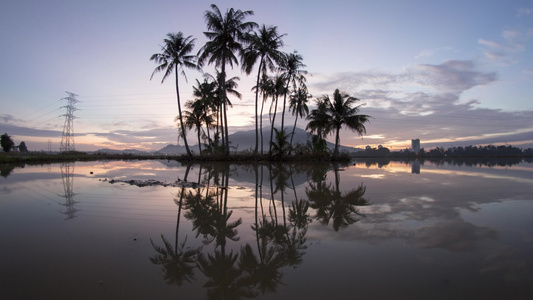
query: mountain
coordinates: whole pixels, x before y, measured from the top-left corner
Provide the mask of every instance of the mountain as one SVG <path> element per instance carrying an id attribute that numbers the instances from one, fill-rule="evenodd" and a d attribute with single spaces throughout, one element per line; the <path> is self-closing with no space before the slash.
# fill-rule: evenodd
<path id="1" fill-rule="evenodd" d="M 149 152 L 132 149 L 118 150 L 117 150 L 105 148 L 93 152 L 93 153 L 112 154 L 123 154 L 142 155 L 147 155 L 151 154 Z"/>
<path id="2" fill-rule="evenodd" d="M 255 146 L 255 129 L 245 131 L 238 131 L 229 135 L 230 144 L 231 148 L 231 152 L 237 151 L 252 150 Z M 163 148 L 153 153 L 156 154 L 164 154 L 169 155 L 182 154 L 186 153 L 185 147 L 180 145 L 168 145 Z M 302 144 L 306 144 L 312 137 L 304 130 L 297 127 L 295 131 L 295 135 L 293 139 L 293 146 L 299 143 Z M 263 127 L 263 147 L 267 153 L 270 140 L 270 127 Z M 361 149 L 339 145 L 339 151 L 347 151 L 349 152 L 360 151 Z M 192 145 L 188 145 L 193 153 L 198 153 L 198 148 L 196 144 Z M 334 144 L 327 141 L 328 148 L 332 150 L 334 149 Z M 292 131 L 292 128 L 287 129 Z M 261 145 L 259 141 L 259 148 Z"/>
<path id="3" fill-rule="evenodd" d="M 106 149 L 100 149 L 94 153 L 117 154 L 122 154 L 145 155 L 153 154 L 160 155 L 177 155 L 186 153 L 185 146 L 170 144 L 158 150 L 150 153 L 133 149 L 120 150 Z M 229 135 L 230 144 L 231 148 L 231 152 L 237 151 L 252 150 L 255 146 L 255 129 L 245 131 L 238 131 Z M 299 143 L 302 144 L 306 144 L 312 137 L 304 130 L 300 128 L 296 128 L 293 140 L 293 146 Z M 263 127 L 263 143 L 264 151 L 268 152 L 270 137 L 270 127 Z M 352 152 L 362 150 L 357 148 L 343 146 L 339 146 L 340 151 L 345 151 Z M 189 145 L 189 147 L 193 153 L 193 154 L 198 152 L 197 144 Z M 327 141 L 328 148 L 332 150 L 334 149 L 334 144 Z M 289 132 L 293 128 L 288 128 Z"/>
<path id="4" fill-rule="evenodd" d="M 157 151 L 153 152 L 154 154 L 171 155 L 181 154 L 185 154 L 186 152 L 185 146 L 168 144 L 170 145 L 168 145 Z M 189 148 L 191 148 L 191 145 L 189 145 Z"/>

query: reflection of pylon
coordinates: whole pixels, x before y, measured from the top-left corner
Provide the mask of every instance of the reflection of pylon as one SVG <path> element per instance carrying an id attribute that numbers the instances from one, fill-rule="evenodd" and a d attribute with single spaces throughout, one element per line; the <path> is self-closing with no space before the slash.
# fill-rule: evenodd
<path id="1" fill-rule="evenodd" d="M 73 198 L 75 194 L 73 191 L 74 168 L 75 164 L 73 161 L 69 163 L 62 163 L 60 167 L 64 190 L 65 204 L 60 204 L 66 206 L 66 211 L 62 212 L 63 214 L 67 215 L 67 219 L 71 219 L 75 217 L 75 213 L 78 211 L 74 206 L 75 202 Z"/>
<path id="2" fill-rule="evenodd" d="M 75 151 L 74 136 L 73 120 L 75 119 L 74 113 L 77 109 L 76 110 L 75 105 L 78 101 L 75 97 L 79 95 L 70 92 L 66 92 L 69 96 L 62 99 L 63 100 L 67 100 L 67 105 L 65 106 L 66 110 L 66 114 L 64 114 L 65 120 L 62 137 L 60 148 L 60 151 L 63 152 Z"/>

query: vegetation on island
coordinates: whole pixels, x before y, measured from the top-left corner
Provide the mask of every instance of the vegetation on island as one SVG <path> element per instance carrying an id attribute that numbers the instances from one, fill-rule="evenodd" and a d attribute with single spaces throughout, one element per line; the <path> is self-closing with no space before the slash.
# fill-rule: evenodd
<path id="1" fill-rule="evenodd" d="M 359 115 L 360 106 L 354 106 L 359 99 L 335 90 L 332 101 L 328 96 L 316 99 L 317 108 L 309 112 L 308 101 L 312 96 L 307 92 L 305 63 L 301 54 L 296 51 L 289 53 L 282 52 L 284 34 L 279 34 L 276 26 L 259 25 L 248 19 L 254 12 L 230 8 L 224 13 L 214 4 L 204 14 L 207 30 L 204 34 L 208 41 L 200 49 L 197 54 L 193 54 L 195 39 L 180 32 L 167 34 L 160 53 L 153 54 L 149 59 L 158 64 L 151 77 L 160 72 L 164 73 L 162 81 L 174 74 L 175 79 L 178 114 L 176 118 L 179 128 L 179 136 L 183 139 L 188 159 L 194 158 L 187 139 L 187 131 L 195 129 L 196 133 L 199 153 L 198 159 L 229 157 L 230 151 L 227 111 L 232 105 L 229 95 L 241 98 L 241 94 L 237 90 L 240 77 L 229 77 L 226 70 L 240 65 L 242 71 L 249 76 L 256 67 L 256 84 L 252 89 L 255 95 L 254 115 L 255 121 L 255 146 L 249 151 L 258 159 L 284 160 L 302 153 L 337 160 L 341 158 L 338 148 L 340 141 L 340 129 L 344 127 L 363 135 L 367 131 L 364 125 L 371 117 L 366 115 Z M 204 74 L 203 82 L 197 79 L 193 91 L 194 100 L 187 101 L 183 111 L 179 89 L 179 73 L 186 77 L 185 69 L 201 70 L 206 64 L 215 66 L 216 75 Z M 315 134 L 311 146 L 301 145 L 293 145 L 293 138 L 298 118 L 305 118 L 310 122 L 306 129 Z M 270 99 L 270 132 L 269 145 L 263 145 L 262 117 Z M 291 130 L 285 127 L 286 107 L 296 118 Z M 329 134 L 335 134 L 335 148 L 333 152 L 327 151 L 325 139 Z M 280 117 L 280 126 L 276 127 L 276 117 Z M 278 107 L 282 108 L 279 116 Z"/>

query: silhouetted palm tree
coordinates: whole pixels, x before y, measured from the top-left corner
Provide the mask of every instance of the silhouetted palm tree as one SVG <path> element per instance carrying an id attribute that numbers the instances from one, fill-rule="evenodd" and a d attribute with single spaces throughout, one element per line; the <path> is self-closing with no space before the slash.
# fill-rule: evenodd
<path id="1" fill-rule="evenodd" d="M 299 87 L 296 91 L 290 98 L 290 106 L 289 106 L 292 110 L 292 114 L 295 115 L 295 120 L 291 136 L 290 145 L 292 149 L 294 135 L 296 126 L 297 125 L 298 117 L 306 117 L 309 113 L 309 109 L 307 105 L 308 99 L 312 97 L 307 91 L 307 89 L 305 85 Z"/>
<path id="2" fill-rule="evenodd" d="M 358 115 L 361 105 L 353 106 L 359 99 L 352 97 L 347 94 L 341 94 L 337 88 L 333 95 L 333 99 L 332 101 L 328 95 L 325 95 L 316 101 L 317 108 L 310 113 L 308 117 L 310 121 L 307 126 L 311 131 L 315 131 L 322 137 L 330 133 L 335 132 L 335 146 L 333 155 L 338 156 L 338 149 L 340 142 L 340 130 L 343 126 L 361 135 L 366 134 L 366 129 L 364 125 L 371 117 L 367 115 Z"/>
<path id="3" fill-rule="evenodd" d="M 219 88 L 219 99 L 226 99 L 226 65 L 229 64 L 232 68 L 234 64 L 238 64 L 238 60 L 235 54 L 243 49 L 242 43 L 245 42 L 245 34 L 254 29 L 258 25 L 254 22 L 245 22 L 245 18 L 250 15 L 254 15 L 252 11 L 247 11 L 235 10 L 231 8 L 223 15 L 216 5 L 212 3 L 211 7 L 212 11 L 205 11 L 204 16 L 208 31 L 203 33 L 209 40 L 200 50 L 199 61 L 202 65 L 207 59 L 208 64 L 213 64 L 220 69 Z M 223 115 L 224 123 L 224 131 L 225 139 L 223 143 L 226 153 L 229 153 L 228 126 L 225 102 L 223 100 L 220 111 Z"/>
<path id="4" fill-rule="evenodd" d="M 286 54 L 282 64 L 281 63 L 280 69 L 284 78 L 286 84 L 284 96 L 282 113 L 281 128 L 282 130 L 284 127 L 284 120 L 286 105 L 287 94 L 290 92 L 289 86 L 292 85 L 292 90 L 296 90 L 298 86 L 304 85 L 306 80 L 305 76 L 308 72 L 302 69 L 307 66 L 302 62 L 303 58 L 296 50 L 294 53 Z"/>
<path id="5" fill-rule="evenodd" d="M 178 32 L 179 33 L 168 33 L 163 45 L 160 53 L 153 54 L 149 59 L 158 64 L 158 65 L 150 77 L 151 80 L 156 72 L 165 72 L 161 82 L 163 83 L 166 78 L 174 71 L 175 75 L 176 92 L 178 109 L 178 116 L 180 123 L 181 133 L 183 137 L 186 150 L 188 155 L 192 155 L 188 146 L 182 115 L 181 109 L 179 89 L 178 72 L 179 70 L 186 77 L 184 70 L 184 68 L 199 69 L 198 65 L 196 63 L 196 55 L 188 55 L 193 51 L 195 39 L 192 36 L 184 37 L 182 33 Z"/>
<path id="6" fill-rule="evenodd" d="M 214 121 L 213 116 L 217 110 L 216 103 L 216 81 L 209 81 L 207 76 L 202 83 L 196 80 L 197 86 L 193 86 L 193 95 L 195 99 L 194 105 L 195 109 L 201 109 L 204 121 L 206 125 L 206 129 L 208 145 L 210 148 L 212 145 L 212 140 L 210 134 L 210 128 L 213 124 Z"/>
<path id="7" fill-rule="evenodd" d="M 207 128 L 212 121 L 210 116 L 205 114 L 200 102 L 189 101 L 184 105 L 190 110 L 184 111 L 185 119 L 185 125 L 190 131 L 194 126 L 197 133 L 198 144 L 200 157 L 202 155 L 201 140 L 201 135 L 207 136 L 203 131 L 202 126 L 205 122 Z"/>
<path id="8" fill-rule="evenodd" d="M 286 94 L 285 77 L 278 75 L 273 78 L 273 84 L 270 91 L 272 98 L 271 109 L 270 107 L 269 115 L 272 115 L 271 122 L 270 145 L 269 150 L 269 154 L 272 155 L 272 146 L 274 135 L 275 122 L 276 118 L 278 103 L 279 96 Z"/>
<path id="9" fill-rule="evenodd" d="M 284 155 L 288 154 L 290 152 L 291 148 L 288 139 L 289 139 L 289 135 L 285 129 L 278 130 L 277 128 L 274 128 L 275 134 L 275 139 L 276 140 L 271 143 L 271 156 L 277 159 L 282 159 Z"/>
<path id="10" fill-rule="evenodd" d="M 259 59 L 259 65 L 257 73 L 256 86 L 259 86 L 261 75 L 266 76 L 267 70 L 274 71 L 283 58 L 283 53 L 277 49 L 283 47 L 282 35 L 278 35 L 276 26 L 267 27 L 263 25 L 258 32 L 254 32 L 246 36 L 248 47 L 244 48 L 241 55 L 242 67 L 246 74 L 250 74 L 254 65 Z M 254 153 L 258 153 L 258 105 L 259 89 L 255 88 L 255 129 L 256 139 Z"/>
<path id="11" fill-rule="evenodd" d="M 222 138 L 223 144 L 225 144 L 227 140 L 225 138 L 227 132 L 224 128 L 224 122 L 222 108 L 227 109 L 228 106 L 232 108 L 232 104 L 227 95 L 229 94 L 241 99 L 242 95 L 237 91 L 238 85 L 237 81 L 241 79 L 236 76 L 230 78 L 225 80 L 225 92 L 224 94 L 225 98 L 220 98 L 220 94 L 216 93 L 214 99 L 214 104 L 212 109 L 215 113 L 217 122 L 217 130 L 215 136 L 217 138 L 219 132 L 218 127 L 222 127 L 220 131 Z M 208 79 L 212 80 L 215 84 L 215 89 L 219 90 L 220 81 L 223 73 L 217 72 L 216 77 L 217 78 L 207 73 L 203 75 Z M 228 148 L 229 146 L 229 140 L 228 143 Z M 223 101 L 220 99 L 224 99 Z M 215 137 L 215 141 L 217 140 Z"/>
<path id="12" fill-rule="evenodd" d="M 272 78 L 268 77 L 269 76 L 264 75 L 261 81 L 259 86 L 255 86 L 257 87 L 255 88 L 260 90 L 263 96 L 263 100 L 261 106 L 259 124 L 260 131 L 261 149 L 261 155 L 263 155 L 263 148 L 264 150 L 263 143 L 263 113 L 264 105 L 268 99 L 268 97 L 273 96 L 274 90 L 274 84 Z"/>

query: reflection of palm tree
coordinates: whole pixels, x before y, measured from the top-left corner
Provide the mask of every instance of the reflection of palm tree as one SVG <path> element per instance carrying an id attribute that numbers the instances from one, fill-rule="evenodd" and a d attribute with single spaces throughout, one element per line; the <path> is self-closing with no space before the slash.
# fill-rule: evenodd
<path id="1" fill-rule="evenodd" d="M 319 220 L 322 224 L 327 225 L 332 220 L 333 229 L 337 231 L 342 228 L 359 221 L 354 215 L 365 216 L 356 207 L 369 205 L 369 202 L 363 197 L 366 191 L 366 187 L 362 184 L 356 189 L 353 189 L 346 193 L 342 193 L 339 188 L 340 179 L 338 175 L 338 169 L 335 169 L 335 186 L 329 185 L 322 181 L 314 183 L 309 182 L 309 188 L 306 188 L 306 193 L 308 198 L 311 203 L 311 207 L 316 210 L 316 214 L 315 218 Z"/>
<path id="2" fill-rule="evenodd" d="M 247 285 L 241 276 L 242 270 L 236 267 L 236 262 L 238 258 L 238 254 L 234 254 L 232 250 L 227 254 L 222 250 L 215 250 L 214 255 L 209 254 L 206 256 L 200 252 L 198 255 L 198 266 L 201 272 L 210 279 L 203 286 L 207 288 L 208 299 L 239 299 L 243 297 L 250 298 L 254 297 L 254 293 Z"/>
<path id="3" fill-rule="evenodd" d="M 150 258 L 150 261 L 154 264 L 161 265 L 165 274 L 164 278 L 168 284 L 174 284 L 181 286 L 185 280 L 189 282 L 194 279 L 194 270 L 196 261 L 197 249 L 185 250 L 184 251 L 187 239 L 186 237 L 182 244 L 178 244 L 180 219 L 181 213 L 184 188 L 182 187 L 179 200 L 174 200 L 178 206 L 177 222 L 176 229 L 175 243 L 174 248 L 162 234 L 161 237 L 165 247 L 159 247 L 150 239 L 153 248 L 158 254 Z"/>
<path id="4" fill-rule="evenodd" d="M 240 261 L 239 265 L 242 270 L 247 273 L 247 277 L 244 281 L 249 285 L 255 286 L 264 294 L 267 292 L 275 292 L 278 284 L 282 283 L 281 281 L 283 274 L 278 270 L 285 265 L 283 256 L 281 256 L 275 247 L 271 246 L 269 247 L 266 241 L 262 240 L 260 249 L 259 250 L 259 260 L 255 255 L 251 246 L 248 244 L 241 248 Z"/>
<path id="5" fill-rule="evenodd" d="M 175 284 L 179 286 L 183 284 L 184 280 L 190 282 L 194 279 L 194 272 L 197 250 L 188 250 L 184 251 L 186 240 L 175 248 L 167 241 L 163 235 L 161 235 L 165 247 L 160 247 L 154 244 L 152 240 L 150 239 L 151 244 L 158 254 L 150 258 L 150 261 L 154 264 L 161 265 L 165 275 L 164 276 L 165 281 L 169 284 Z"/>

